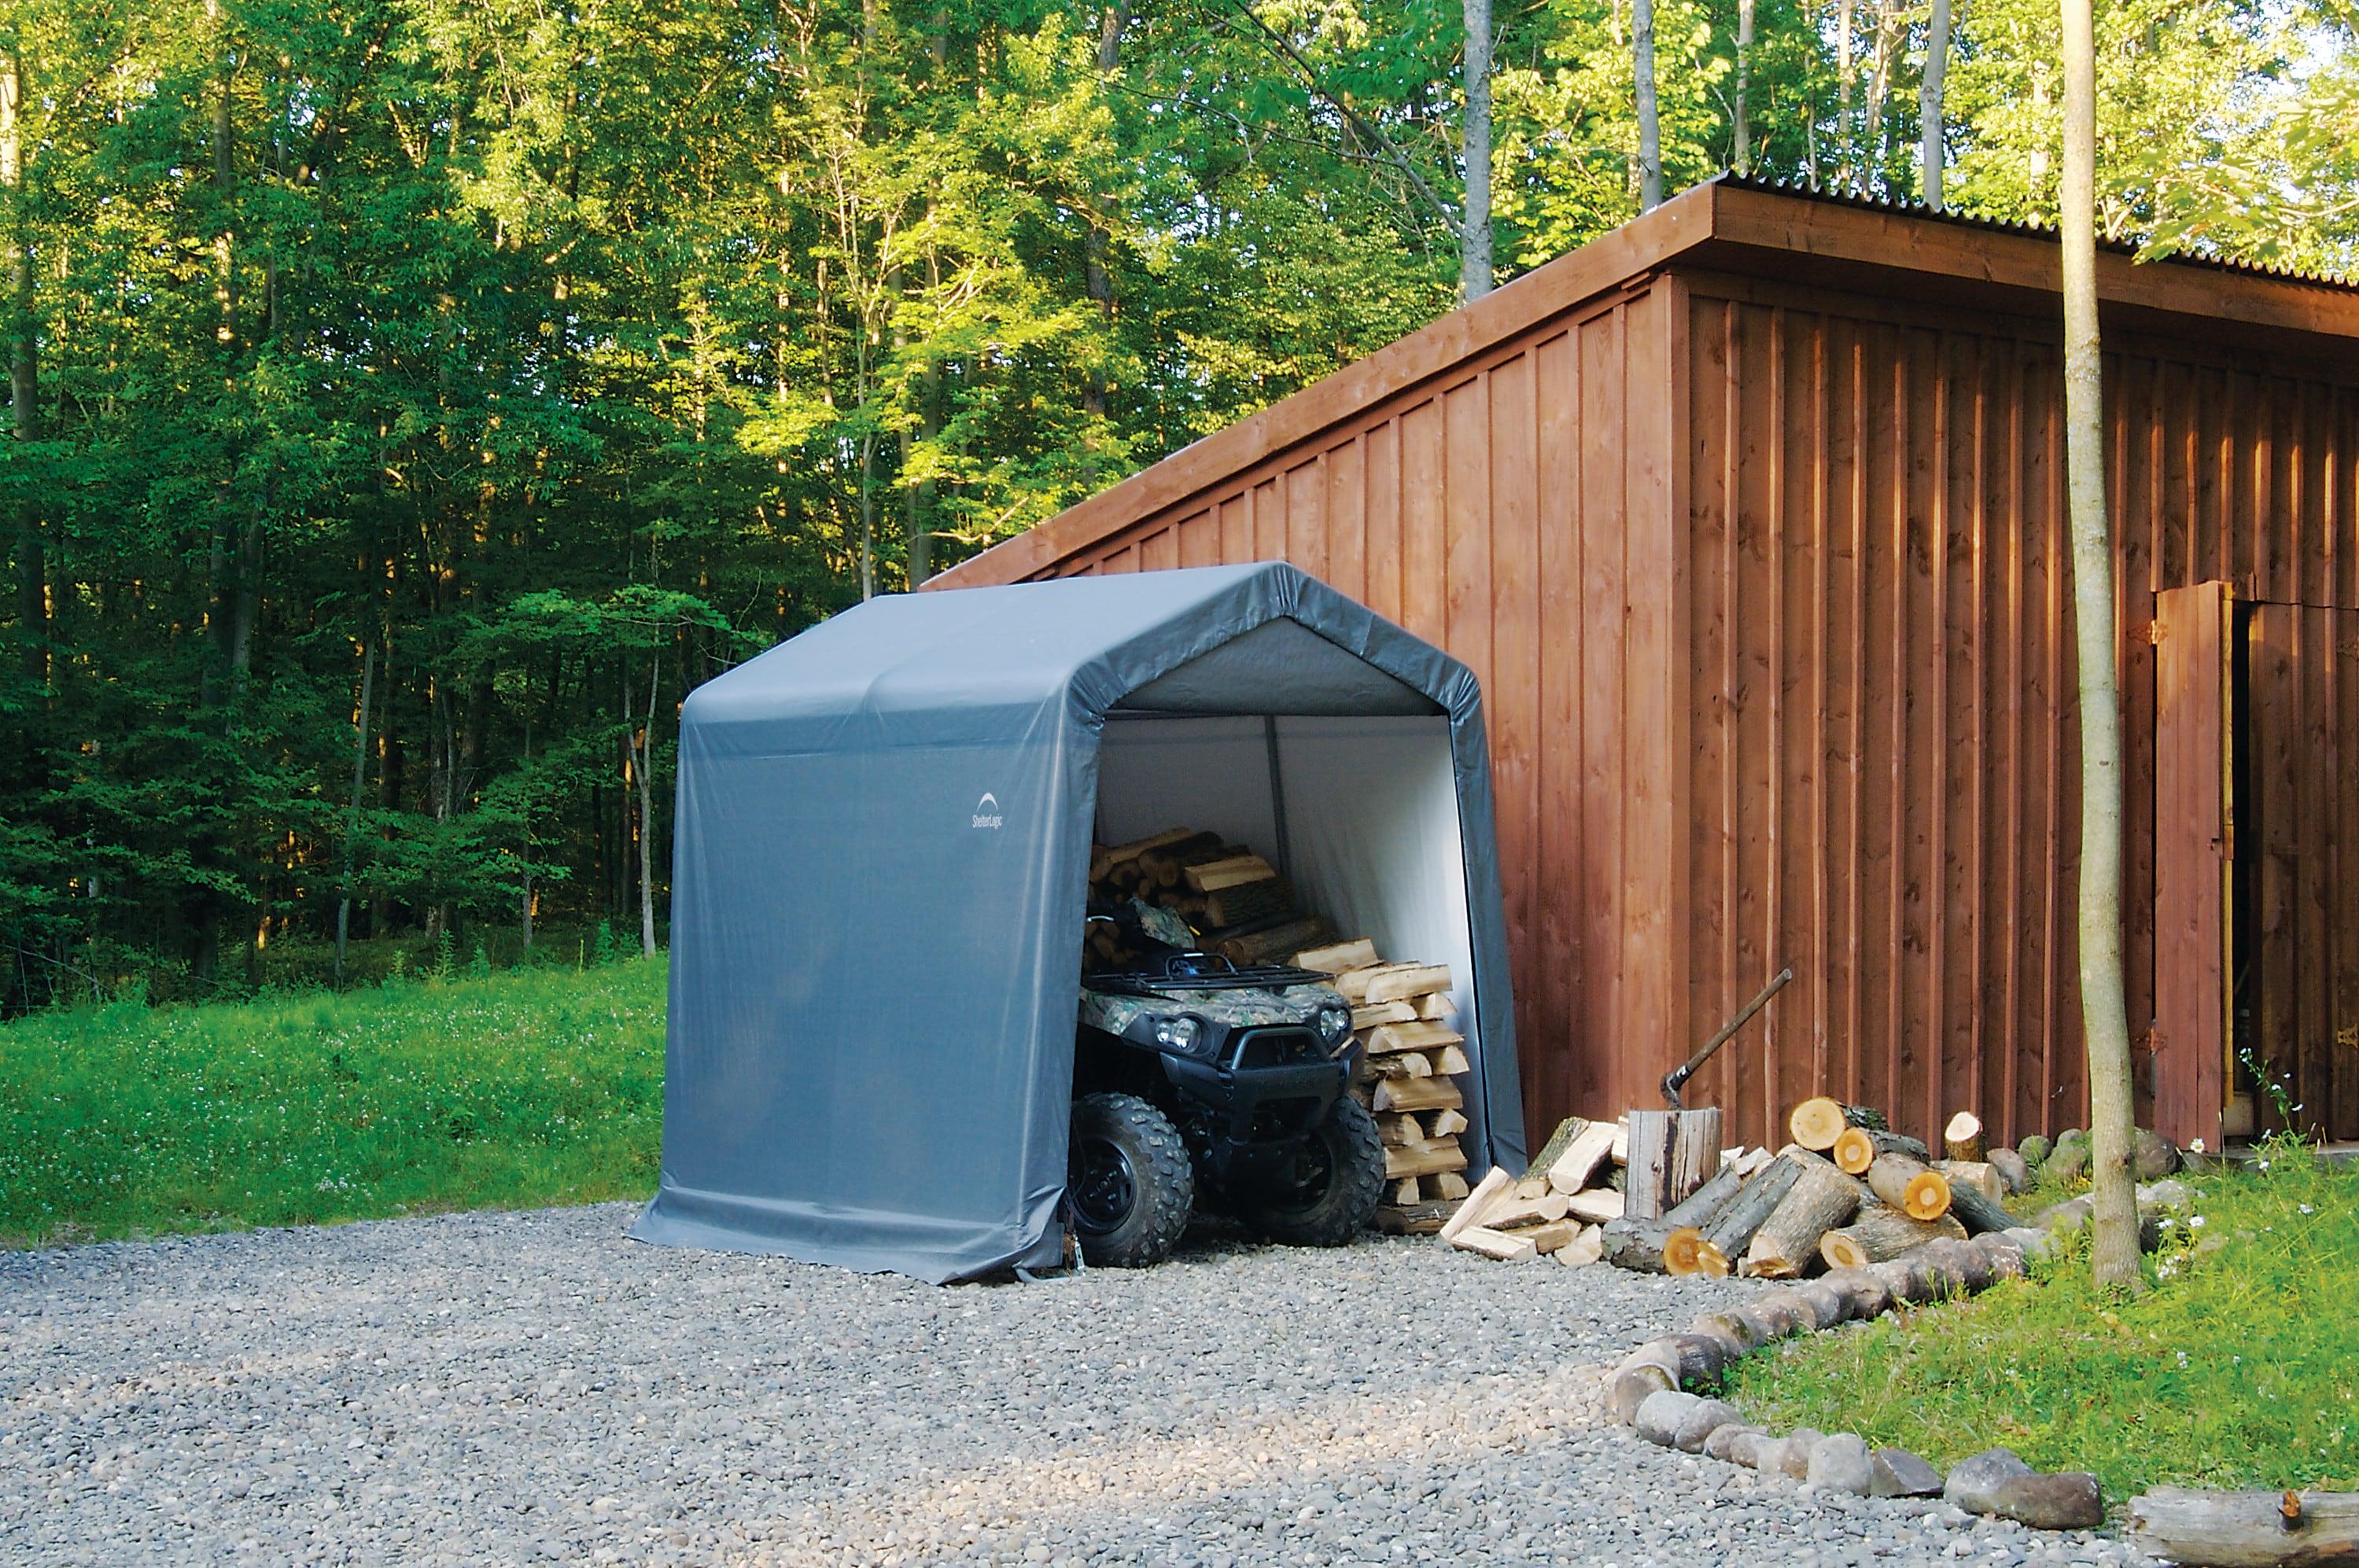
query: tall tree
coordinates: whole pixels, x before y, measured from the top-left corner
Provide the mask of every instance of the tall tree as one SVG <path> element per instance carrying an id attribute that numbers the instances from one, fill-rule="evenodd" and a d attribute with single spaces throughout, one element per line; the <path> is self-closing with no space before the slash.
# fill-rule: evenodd
<path id="1" fill-rule="evenodd" d="M 2138 1227 L 2131 1171 L 2134 1100 L 2122 954 L 2121 891 L 2124 785 L 2114 647 L 2114 589 L 2104 478 L 2102 365 L 2095 268 L 2096 77 L 2092 0 L 2063 0 L 2064 125 L 2061 211 L 2068 491 L 2079 681 L 2082 810 L 2077 928 L 2082 1009 L 2090 1076 L 2095 1280 L 2100 1286 L 2130 1288 L 2140 1284 Z"/>
<path id="2" fill-rule="evenodd" d="M 1492 0 L 1463 0 L 1464 49 L 1463 81 L 1464 105 L 1462 134 L 1462 179 L 1461 300 L 1469 303 L 1486 296 L 1494 287 L 1492 206 Z"/>
<path id="3" fill-rule="evenodd" d="M 1732 140 L 1734 168 L 1740 175 L 1750 175 L 1752 160 L 1752 136 L 1750 109 L 1751 68 L 1756 21 L 1756 0 L 1738 0 L 1735 44 L 1735 79 L 1732 114 Z"/>
<path id="4" fill-rule="evenodd" d="M 1638 204 L 1642 213 L 1660 205 L 1664 193 L 1656 59 L 1655 0 L 1632 0 L 1633 27 L 1632 51 L 1638 136 Z"/>
<path id="5" fill-rule="evenodd" d="M 1944 120 L 1944 86 L 1951 47 L 1951 0 L 1930 0 L 1924 65 L 1919 93 L 1920 147 L 1919 151 L 1920 195 L 1926 204 L 1938 211 L 1943 206 Z"/>

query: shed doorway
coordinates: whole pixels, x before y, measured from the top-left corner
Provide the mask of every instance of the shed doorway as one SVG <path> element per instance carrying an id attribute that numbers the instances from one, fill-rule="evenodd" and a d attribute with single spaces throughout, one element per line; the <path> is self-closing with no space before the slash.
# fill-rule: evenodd
<path id="1" fill-rule="evenodd" d="M 2201 1137 L 2208 1147 L 2281 1130 L 2334 1141 L 2359 1140 L 2359 611 L 2277 601 L 2238 601 L 2229 584 L 2214 581 L 2158 594 L 2154 1098 L 2158 1127 L 2183 1143 Z"/>

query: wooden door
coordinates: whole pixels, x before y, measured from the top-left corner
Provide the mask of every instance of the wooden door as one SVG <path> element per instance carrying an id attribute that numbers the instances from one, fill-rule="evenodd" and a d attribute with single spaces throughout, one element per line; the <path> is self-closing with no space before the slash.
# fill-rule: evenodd
<path id="1" fill-rule="evenodd" d="M 2222 1115 L 2231 1083 L 2233 784 L 2233 594 L 2227 583 L 2213 581 L 2159 592 L 2154 631 L 2157 651 L 2154 1115 L 2158 1130 L 2185 1146 L 2201 1138 L 2206 1150 L 2222 1147 Z"/>
<path id="2" fill-rule="evenodd" d="M 2277 603 L 2254 604 L 2246 629 L 2245 723 L 2246 839 L 2240 859 L 2237 922 L 2252 946 L 2236 990 L 2240 1041 L 2260 1075 L 2255 1107 L 2261 1129 L 2289 1127 L 2338 1141 L 2359 1138 L 2359 611 Z"/>

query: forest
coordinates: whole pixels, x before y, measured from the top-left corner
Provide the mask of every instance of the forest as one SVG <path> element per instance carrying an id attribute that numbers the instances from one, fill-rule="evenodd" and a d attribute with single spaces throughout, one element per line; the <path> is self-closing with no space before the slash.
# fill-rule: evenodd
<path id="1" fill-rule="evenodd" d="M 1723 169 L 2009 220 L 2052 222 L 2060 114 L 2056 12 L 2028 0 L 1189 0 L 1082 6 L 999 0 L 0 0 L 0 235 L 11 424 L 0 449 L 0 1014 L 82 999 L 236 996 L 265 983 L 266 954 L 300 948 L 340 981 L 346 938 L 519 956 L 560 930 L 652 951 L 663 936 L 671 755 L 679 703 L 701 681 L 873 593 L 899 591 Z M 2100 222 L 2110 242 L 2342 273 L 2359 244 L 2359 6 L 2330 0 L 2099 0 Z"/>

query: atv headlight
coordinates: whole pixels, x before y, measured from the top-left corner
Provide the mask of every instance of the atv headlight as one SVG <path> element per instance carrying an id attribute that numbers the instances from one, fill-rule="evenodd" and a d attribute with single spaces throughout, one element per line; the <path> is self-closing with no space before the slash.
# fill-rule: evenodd
<path id="1" fill-rule="evenodd" d="M 1346 1007 L 1331 1005 L 1320 1009 L 1315 1019 L 1315 1027 L 1321 1041 L 1332 1049 L 1343 1045 L 1351 1036 L 1352 1011 Z"/>
<path id="2" fill-rule="evenodd" d="M 1159 1046 L 1185 1054 L 1192 1053 L 1202 1033 L 1203 1025 L 1200 1019 L 1187 1014 L 1158 1019 L 1155 1027 L 1155 1037 Z"/>

